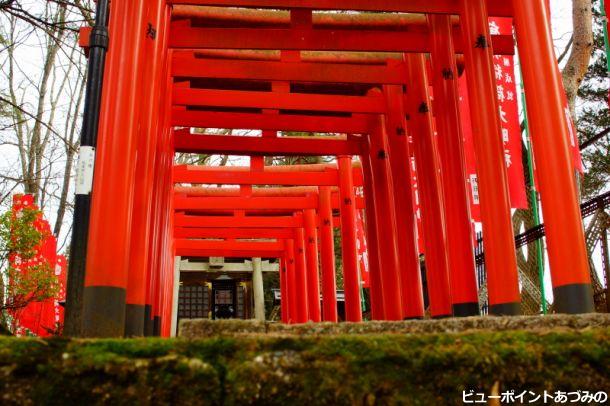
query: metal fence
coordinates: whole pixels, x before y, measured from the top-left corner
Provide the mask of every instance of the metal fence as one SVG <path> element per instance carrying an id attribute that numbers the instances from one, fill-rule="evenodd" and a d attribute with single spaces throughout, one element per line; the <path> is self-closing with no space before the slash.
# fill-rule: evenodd
<path id="1" fill-rule="evenodd" d="M 608 292 L 610 268 L 610 263 L 608 245 L 608 231 L 610 227 L 610 215 L 607 210 L 610 206 L 610 191 L 582 204 L 581 209 L 582 216 L 586 224 L 585 236 L 589 258 L 596 310 L 600 312 L 610 312 L 610 296 Z M 543 299 L 544 285 L 543 273 L 545 261 L 545 232 L 544 223 L 530 228 L 515 237 L 522 301 L 522 309 L 524 314 L 539 314 L 547 311 L 552 312 L 552 305 L 547 305 Z M 475 250 L 476 262 L 476 272 L 479 291 L 479 301 L 482 314 L 487 314 L 488 310 L 487 291 L 487 276 L 485 266 L 483 234 L 478 232 Z M 528 211 L 522 210 L 514 216 L 523 224 L 528 224 Z"/>

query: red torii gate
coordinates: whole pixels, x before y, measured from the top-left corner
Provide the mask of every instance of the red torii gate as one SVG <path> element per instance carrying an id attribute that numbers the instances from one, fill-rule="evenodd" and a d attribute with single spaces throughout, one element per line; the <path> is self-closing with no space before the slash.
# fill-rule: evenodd
<path id="1" fill-rule="evenodd" d="M 247 167 L 193 167 L 179 166 L 174 168 L 174 179 L 175 183 L 204 184 L 215 184 L 219 183 L 245 185 L 259 184 L 282 185 L 317 185 L 317 187 L 263 188 L 251 189 L 245 197 L 241 189 L 176 187 L 174 202 L 174 207 L 177 212 L 175 224 L 180 227 L 175 229 L 176 236 L 200 237 L 201 232 L 207 229 L 206 235 L 217 237 L 223 233 L 211 231 L 211 226 L 220 231 L 227 227 L 234 227 L 242 230 L 240 235 L 254 237 L 245 226 L 294 228 L 286 245 L 283 270 L 287 270 L 289 264 L 296 264 L 296 271 L 288 271 L 289 276 L 292 272 L 305 276 L 308 306 L 300 301 L 306 298 L 297 296 L 292 278 L 281 278 L 283 298 L 290 298 L 287 306 L 283 306 L 283 320 L 303 321 L 322 321 L 319 302 L 318 273 L 318 234 L 320 243 L 319 248 L 322 267 L 322 292 L 325 321 L 337 321 L 333 237 L 332 228 L 339 225 L 332 216 L 332 210 L 340 208 L 339 194 L 347 195 L 361 211 L 364 207 L 364 200 L 355 196 L 354 186 L 359 187 L 363 181 L 360 165 L 353 165 L 350 176 L 356 180 L 350 191 L 333 190 L 330 186 L 341 186 L 338 165 L 318 164 L 274 167 L 264 167 L 259 172 Z M 348 261 L 356 256 L 355 234 L 349 233 L 352 227 L 343 227 L 342 232 L 349 232 L 342 239 L 346 248 L 344 255 L 344 280 L 355 281 L 356 288 L 346 293 L 346 307 L 349 319 L 353 321 L 361 320 L 358 270 L 356 261 Z M 209 215 L 211 213 L 226 213 L 227 209 L 236 211 L 247 210 L 250 215 L 231 218 Z M 344 223 L 355 223 L 355 219 L 347 220 L 347 216 L 354 216 L 355 212 L 343 209 L 340 214 Z M 341 169 L 349 162 L 346 158 L 339 158 Z M 284 310 L 293 309 L 291 319 Z M 189 215 L 180 214 L 179 211 L 189 211 Z M 294 217 L 295 210 L 301 213 L 298 217 Z M 294 295 L 286 294 L 291 289 Z M 268 217 L 270 212 L 276 217 Z M 202 210 L 207 216 L 201 216 Z"/>
<path id="2" fill-rule="evenodd" d="M 126 313 L 133 320 L 143 319 L 156 291 L 155 306 L 167 317 L 172 289 L 173 220 L 171 167 L 173 151 L 254 155 L 362 155 L 366 206 L 376 219 L 367 223 L 371 262 L 380 267 L 379 278 L 370 281 L 386 293 L 381 304 L 386 318 L 397 320 L 415 313 L 397 287 L 412 289 L 416 280 L 415 222 L 410 209 L 413 197 L 403 181 L 411 178 L 410 158 L 414 154 L 420 183 L 424 237 L 428 272 L 440 281 L 430 290 L 433 316 L 473 314 L 476 301 L 471 246 L 465 237 L 468 212 L 460 152 L 460 133 L 456 86 L 455 52 L 463 52 L 475 135 L 490 307 L 492 314 L 518 314 L 519 290 L 492 61 L 493 52 L 512 53 L 512 38 L 490 36 L 487 16 L 513 16 L 522 65 L 543 209 L 557 312 L 583 313 L 593 309 L 586 251 L 569 148 L 569 134 L 544 0 L 501 2 L 476 0 L 408 1 L 320 0 L 174 0 L 112 1 L 109 23 L 110 43 L 101 100 L 100 140 L 97 146 L 90 229 L 86 216 L 91 187 L 88 175 L 79 180 L 67 311 L 80 314 L 82 296 L 82 334 L 89 336 L 115 336 L 124 334 Z M 254 18 L 246 28 L 236 29 L 226 22 L 201 27 L 182 5 L 290 9 L 290 23 Z M 329 9 L 426 14 L 426 23 L 417 22 L 414 31 L 388 29 L 393 23 L 404 28 L 413 24 L 385 14 L 386 22 L 373 24 L 363 15 L 335 26 L 310 12 Z M 261 138 L 194 135 L 171 127 L 214 127 L 264 130 Z M 349 136 L 293 140 L 277 136 L 276 131 L 345 133 Z M 100 28 L 91 35 L 92 60 L 99 60 L 105 46 Z M 198 90 L 204 88 L 250 93 L 216 93 L 221 106 L 209 106 L 210 93 Z M 353 190 L 345 164 L 339 166 L 340 181 L 346 183 L 342 190 Z M 106 24 L 106 0 L 98 0 L 99 27 Z M 316 56 L 301 57 L 301 51 L 330 51 L 348 54 Z M 80 333 L 81 319 L 68 317 L 68 332 Z M 85 131 L 97 131 L 93 112 L 87 111 Z M 381 53 L 378 59 L 349 54 L 354 51 Z M 94 80 L 100 75 L 93 75 L 88 90 L 89 98 L 97 98 Z M 353 97 L 354 109 L 341 110 L 346 96 Z M 251 62 L 245 48 L 266 56 Z M 279 60 L 270 60 L 264 50 L 279 50 Z M 408 53 L 396 61 L 383 52 Z M 437 142 L 432 125 L 435 117 L 441 138 Z M 130 288 L 146 281 L 148 292 Z M 427 68 L 423 53 L 430 53 L 431 71 Z M 457 32 L 450 15 L 460 15 Z M 434 86 L 435 103 L 430 102 L 429 85 Z M 341 203 L 353 205 L 350 196 L 341 196 Z M 354 231 L 353 224 L 342 223 L 348 234 Z M 167 335 L 169 327 L 164 322 L 160 330 Z M 82 144 L 96 147 L 94 138 Z M 240 96 L 250 104 L 242 107 Z"/>

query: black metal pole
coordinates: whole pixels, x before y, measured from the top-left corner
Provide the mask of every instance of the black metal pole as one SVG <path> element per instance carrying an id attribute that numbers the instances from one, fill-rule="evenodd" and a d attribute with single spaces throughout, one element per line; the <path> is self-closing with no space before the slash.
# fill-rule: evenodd
<path id="1" fill-rule="evenodd" d="M 64 336 L 81 336 L 83 296 L 90 215 L 91 195 L 100 110 L 105 62 L 109 39 L 108 34 L 108 0 L 97 0 L 95 23 L 90 34 L 90 46 L 84 110 L 77 171 L 74 213 L 67 279 L 66 306 L 65 315 Z"/>

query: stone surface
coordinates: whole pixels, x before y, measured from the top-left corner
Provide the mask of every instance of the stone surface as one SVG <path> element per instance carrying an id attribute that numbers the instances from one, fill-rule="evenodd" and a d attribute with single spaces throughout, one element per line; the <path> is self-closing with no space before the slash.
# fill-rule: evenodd
<path id="1" fill-rule="evenodd" d="M 36 339 L 0 337 L 0 405 L 134 405 L 377 405 L 462 405 L 462 392 L 471 390 L 488 395 L 505 391 L 544 393 L 610 390 L 610 328 L 608 315 L 538 317 L 480 318 L 393 323 L 327 324 L 288 326 L 271 323 L 235 321 L 199 322 L 184 324 L 184 332 L 206 337 L 169 339 L 152 338 L 103 340 Z"/>
<path id="2" fill-rule="evenodd" d="M 246 334 L 198 339 L 51 340 L 0 338 L 0 405 L 73 405 L 251 405 L 462 405 L 462 392 L 470 390 L 487 394 L 497 391 L 529 391 L 540 394 L 545 391 L 600 391 L 610 389 L 610 327 L 587 327 L 583 329 L 561 328 L 539 330 L 472 331 L 460 333 L 411 334 L 381 333 L 359 334 Z"/>
<path id="3" fill-rule="evenodd" d="M 182 320 L 180 324 L 180 336 L 187 338 L 200 338 L 218 336 L 233 336 L 253 334 L 282 335 L 326 335 L 349 334 L 418 334 L 441 333 L 456 333 L 474 331 L 499 331 L 516 330 L 539 331 L 554 329 L 579 330 L 598 327 L 610 327 L 610 314 L 600 314 L 595 313 L 584 315 L 557 315 L 537 316 L 483 317 L 454 318 L 437 320 L 423 320 L 392 322 L 336 323 L 311 323 L 292 325 L 288 325 L 280 323 L 262 322 L 252 320 L 209 320 L 205 319 L 191 320 Z"/>

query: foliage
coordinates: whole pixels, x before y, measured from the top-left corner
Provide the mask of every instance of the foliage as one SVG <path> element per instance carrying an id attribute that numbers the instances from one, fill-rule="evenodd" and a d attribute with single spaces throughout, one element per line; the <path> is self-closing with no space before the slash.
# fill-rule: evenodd
<path id="1" fill-rule="evenodd" d="M 340 228 L 333 228 L 333 236 L 335 259 L 336 285 L 339 290 L 343 289 L 343 272 L 342 251 L 341 232 Z"/>
<path id="2" fill-rule="evenodd" d="M 543 332 L 517 331 L 411 335 L 407 334 L 355 334 L 265 337 L 261 335 L 185 340 L 140 339 L 71 341 L 63 339 L 47 340 L 0 338 L 0 390 L 5 404 L 224 404 L 228 405 L 245 404 L 323 404 L 342 405 L 365 404 L 462 404 L 462 390 L 474 389 L 488 394 L 497 383 L 501 390 L 530 391 L 581 390 L 599 391 L 609 387 L 610 328 L 592 328 L 579 331 L 560 329 Z"/>
<path id="3" fill-rule="evenodd" d="M 275 157 L 265 157 L 265 165 L 270 166 L 292 165 L 301 164 L 315 164 L 332 162 L 336 157 L 320 156 L 279 156 Z M 330 135 L 328 134 L 300 132 L 283 132 L 282 136 L 289 137 L 322 137 Z"/>
<path id="4" fill-rule="evenodd" d="M 7 312 L 12 313 L 26 307 L 29 303 L 43 301 L 53 297 L 58 293 L 59 285 L 54 272 L 54 265 L 39 257 L 38 248 L 45 238 L 49 236 L 46 232 L 39 231 L 35 225 L 41 214 L 39 210 L 29 207 L 25 207 L 16 214 L 11 210 L 0 216 L 0 246 L 1 284 L 0 307 L 1 317 L 0 322 L 6 330 Z"/>
<path id="5" fill-rule="evenodd" d="M 264 272 L 263 275 L 264 295 L 265 309 L 265 319 L 269 320 L 273 309 L 274 297 L 273 293 L 273 289 L 280 289 L 280 279 L 279 272 Z"/>
<path id="6" fill-rule="evenodd" d="M 610 111 L 608 107 L 608 72 L 601 13 L 600 12 L 601 2 L 597 0 L 594 4 L 594 47 L 592 61 L 578 94 L 577 121 L 580 143 L 586 141 L 610 127 Z M 582 195 L 584 200 L 591 198 L 606 190 L 610 181 L 610 136 L 607 135 L 582 152 L 586 173 L 582 181 Z"/>

